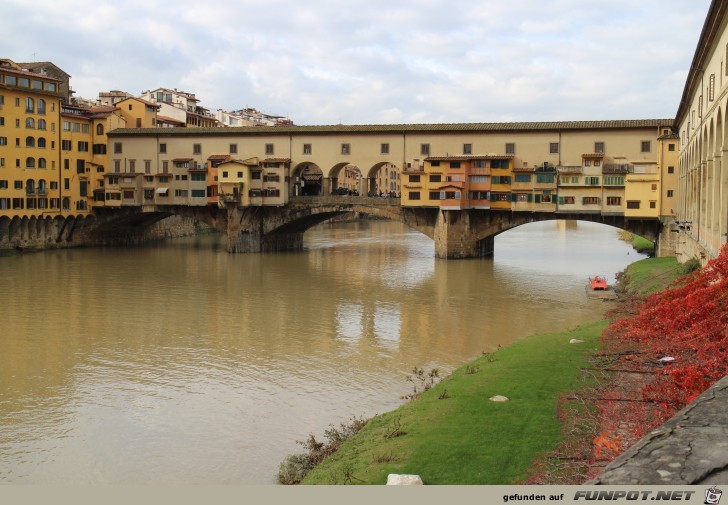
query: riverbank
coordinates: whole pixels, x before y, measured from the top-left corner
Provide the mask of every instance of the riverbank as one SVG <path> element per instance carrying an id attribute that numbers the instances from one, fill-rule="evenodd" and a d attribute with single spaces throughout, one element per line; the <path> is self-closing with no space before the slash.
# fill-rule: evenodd
<path id="1" fill-rule="evenodd" d="M 449 377 L 396 410 L 373 418 L 354 436 L 312 470 L 303 480 L 303 484 L 384 484 L 389 473 L 417 474 L 428 484 L 577 483 L 592 476 L 618 452 L 633 442 L 618 434 L 618 429 L 629 430 L 629 426 L 616 427 L 596 401 L 597 393 L 643 380 L 640 374 L 616 377 L 605 370 L 610 359 L 602 354 L 601 333 L 608 323 L 604 320 L 563 332 L 532 336 L 480 358 L 454 371 Z M 624 290 L 632 296 L 670 284 L 682 271 L 675 260 L 646 259 L 632 264 L 620 278 Z M 507 396 L 508 402 L 494 402 L 489 399 L 498 395 Z"/>
<path id="2" fill-rule="evenodd" d="M 309 484 L 358 483 L 363 484 L 384 484 L 389 473 L 419 474 L 426 484 L 508 484 L 526 479 L 535 456 L 552 451 L 563 438 L 557 412 L 560 397 L 575 388 L 593 384 L 594 375 L 582 373 L 589 364 L 589 359 L 599 348 L 599 336 L 606 325 L 606 320 L 574 328 L 570 331 L 532 336 L 480 358 L 454 371 L 450 376 L 394 411 L 375 417 L 355 436 L 308 474 L 302 483 Z M 490 401 L 494 396 L 506 396 L 508 401 L 503 402 Z M 580 343 L 570 343 L 573 338 Z"/>

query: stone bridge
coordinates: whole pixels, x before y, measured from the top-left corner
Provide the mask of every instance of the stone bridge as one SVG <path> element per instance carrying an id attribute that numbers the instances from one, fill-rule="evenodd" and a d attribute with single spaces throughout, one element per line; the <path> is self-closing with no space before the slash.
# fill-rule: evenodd
<path id="1" fill-rule="evenodd" d="M 86 232 L 93 230 L 89 241 L 105 243 L 117 241 L 132 243 L 143 236 L 144 230 L 154 223 L 173 215 L 204 222 L 228 236 L 228 251 L 252 253 L 301 250 L 303 246 L 303 235 L 306 230 L 329 219 L 347 213 L 356 213 L 399 221 L 433 239 L 436 257 L 450 259 L 481 257 L 493 254 L 495 236 L 512 228 L 531 222 L 560 219 L 596 222 L 627 230 L 656 242 L 661 228 L 660 220 L 653 219 L 626 220 L 623 216 L 602 215 L 598 213 L 520 212 L 479 209 L 453 210 L 401 207 L 398 198 L 340 196 L 314 197 L 293 197 L 286 206 L 236 207 L 219 208 L 215 207 L 166 206 L 127 207 L 119 209 L 102 209 L 95 217 L 94 225 L 85 227 Z"/>

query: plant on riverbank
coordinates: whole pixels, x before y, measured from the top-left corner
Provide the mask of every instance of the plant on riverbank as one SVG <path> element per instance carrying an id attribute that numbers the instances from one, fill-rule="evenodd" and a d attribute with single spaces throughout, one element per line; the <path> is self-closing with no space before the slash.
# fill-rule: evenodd
<path id="1" fill-rule="evenodd" d="M 298 484 L 307 474 L 327 457 L 334 453 L 343 443 L 361 430 L 369 420 L 354 417 L 345 423 L 341 423 L 339 429 L 332 425 L 324 432 L 325 442 L 318 441 L 314 434 L 310 434 L 308 440 L 296 442 L 304 447 L 305 453 L 290 455 L 279 465 L 278 482 L 282 484 Z M 345 474 L 345 480 L 352 481 L 352 476 L 349 471 L 347 479 Z"/>
<path id="2" fill-rule="evenodd" d="M 728 373 L 728 244 L 722 248 L 720 255 L 703 268 L 683 278 L 670 289 L 652 294 L 645 301 L 634 300 L 629 312 L 633 316 L 620 318 L 610 325 L 605 333 L 605 337 L 635 344 L 643 354 L 627 354 L 622 357 L 622 362 L 634 367 L 654 367 L 660 358 L 667 357 L 675 359 L 662 362 L 663 366 L 657 368 L 653 381 L 642 389 L 643 399 L 662 407 L 653 422 L 640 424 L 639 429 L 644 432 L 659 424 L 695 398 L 714 382 Z"/>

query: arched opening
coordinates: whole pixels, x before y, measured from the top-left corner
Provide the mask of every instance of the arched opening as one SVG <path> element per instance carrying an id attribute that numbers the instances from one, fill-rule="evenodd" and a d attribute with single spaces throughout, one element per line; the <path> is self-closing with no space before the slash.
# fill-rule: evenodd
<path id="1" fill-rule="evenodd" d="M 318 166 L 312 163 L 300 163 L 294 170 L 291 178 L 292 188 L 291 194 L 295 196 L 321 196 L 323 193 L 323 172 Z"/>
<path id="2" fill-rule="evenodd" d="M 357 166 L 350 164 L 335 167 L 330 171 L 332 188 L 331 193 L 334 195 L 345 196 L 359 196 L 362 182 L 362 172 Z"/>
<path id="3" fill-rule="evenodd" d="M 399 197 L 401 193 L 401 169 L 396 165 L 388 161 L 375 164 L 367 174 L 367 193 L 370 196 L 387 197 Z"/>
<path id="4" fill-rule="evenodd" d="M 27 138 L 26 136 L 25 146 L 30 148 L 35 147 L 35 141 L 34 137 L 28 136 Z"/>

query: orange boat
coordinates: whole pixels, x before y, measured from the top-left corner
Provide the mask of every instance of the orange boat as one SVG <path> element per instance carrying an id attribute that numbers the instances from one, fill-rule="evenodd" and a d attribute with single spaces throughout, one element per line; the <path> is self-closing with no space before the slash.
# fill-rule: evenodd
<path id="1" fill-rule="evenodd" d="M 605 277 L 596 276 L 589 279 L 591 291 L 604 291 L 608 290 L 608 286 Z"/>

